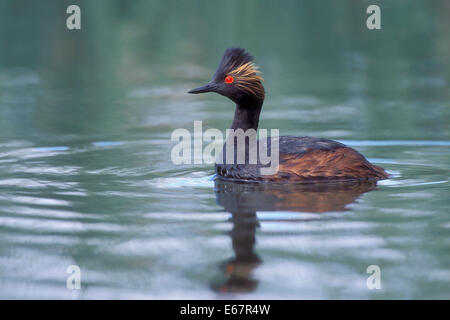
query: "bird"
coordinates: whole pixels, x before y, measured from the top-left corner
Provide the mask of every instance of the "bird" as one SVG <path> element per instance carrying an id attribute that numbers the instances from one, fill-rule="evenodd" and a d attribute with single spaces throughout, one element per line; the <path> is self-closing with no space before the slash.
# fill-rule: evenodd
<path id="1" fill-rule="evenodd" d="M 215 164 L 215 171 L 218 177 L 225 180 L 248 182 L 308 183 L 365 180 L 376 181 L 389 178 L 389 174 L 384 169 L 369 162 L 364 156 L 354 149 L 339 142 L 323 138 L 318 138 L 306 136 L 279 136 L 278 141 L 279 162 L 273 173 L 263 175 L 261 168 L 268 167 L 259 160 L 255 163 L 249 161 L 248 147 L 246 148 L 245 161 L 240 163 L 225 161 L 228 139 L 224 144 L 222 152 Z M 226 49 L 218 66 L 211 80 L 206 85 L 190 90 L 189 94 L 197 94 L 209 92 L 215 92 L 230 99 L 236 105 L 234 118 L 230 128 L 234 130 L 258 130 L 259 120 L 265 96 L 265 91 L 260 70 L 254 62 L 254 58 L 243 48 L 233 47 Z M 236 161 L 238 145 L 234 144 L 232 157 Z M 250 145 L 251 135 L 245 138 L 245 147 Z M 271 139 L 267 138 L 267 148 L 270 149 Z"/>

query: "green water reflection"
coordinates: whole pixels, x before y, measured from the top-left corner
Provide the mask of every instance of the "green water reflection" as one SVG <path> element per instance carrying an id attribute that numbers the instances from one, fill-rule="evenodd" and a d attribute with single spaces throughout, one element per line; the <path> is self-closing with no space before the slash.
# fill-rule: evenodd
<path id="1" fill-rule="evenodd" d="M 0 13 L 0 297 L 17 298 L 216 298 L 227 294 L 240 298 L 450 298 L 449 226 L 450 112 L 449 92 L 450 70 L 450 3 L 446 1 L 377 1 L 382 11 L 382 30 L 370 31 L 365 27 L 365 10 L 372 1 L 155 1 L 114 1 L 1 0 Z M 214 190 L 213 165 L 174 165 L 170 160 L 172 130 L 183 127 L 192 130 L 193 120 L 202 120 L 204 128 L 228 129 L 234 112 L 232 104 L 219 95 L 190 96 L 185 92 L 209 80 L 225 47 L 242 46 L 251 52 L 263 73 L 267 95 L 261 117 L 260 128 L 279 128 L 281 134 L 320 136 L 346 142 L 396 176 L 372 191 L 346 192 L 336 204 L 335 193 L 286 191 L 276 194 L 252 190 L 232 192 L 225 206 L 222 202 L 224 194 Z M 82 290 L 74 293 L 65 288 L 67 265 L 78 264 L 83 272 Z M 65 26 L 67 5 L 79 3 L 82 13 L 82 31 L 69 31 Z M 383 290 L 366 289 L 366 267 L 373 264 L 382 266 Z M 228 205 L 250 205 L 233 211 Z"/>

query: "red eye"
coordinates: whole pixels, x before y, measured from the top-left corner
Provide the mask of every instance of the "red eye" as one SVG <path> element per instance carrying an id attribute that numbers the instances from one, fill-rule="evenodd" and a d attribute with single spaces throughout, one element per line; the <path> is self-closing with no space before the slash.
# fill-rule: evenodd
<path id="1" fill-rule="evenodd" d="M 229 84 L 231 84 L 234 80 L 235 79 L 231 76 L 227 76 L 225 79 L 225 82 Z"/>

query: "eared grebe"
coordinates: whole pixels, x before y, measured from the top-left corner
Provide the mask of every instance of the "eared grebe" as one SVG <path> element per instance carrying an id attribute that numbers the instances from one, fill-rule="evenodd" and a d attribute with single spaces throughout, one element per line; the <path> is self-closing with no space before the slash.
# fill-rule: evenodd
<path id="1" fill-rule="evenodd" d="M 215 170 L 220 177 L 233 180 L 250 181 L 295 182 L 310 182 L 356 180 L 378 180 L 388 178 L 388 174 L 381 168 L 372 164 L 362 155 L 355 150 L 341 143 L 327 139 L 308 137 L 280 136 L 279 141 L 279 164 L 275 174 L 261 175 L 261 170 L 264 166 L 259 163 L 251 165 L 248 161 L 248 153 L 246 153 L 244 164 L 222 164 L 216 163 Z M 224 53 L 221 61 L 211 81 L 204 86 L 188 91 L 194 94 L 208 92 L 215 92 L 227 97 L 237 104 L 231 128 L 235 130 L 240 129 L 244 131 L 251 129 L 257 130 L 265 93 L 260 73 L 253 62 L 253 57 L 240 48 L 227 48 Z M 248 148 L 250 137 L 246 137 L 245 142 Z M 270 138 L 266 144 L 270 151 Z M 224 146 L 223 159 L 225 159 L 225 144 Z M 234 143 L 235 154 L 237 147 Z"/>

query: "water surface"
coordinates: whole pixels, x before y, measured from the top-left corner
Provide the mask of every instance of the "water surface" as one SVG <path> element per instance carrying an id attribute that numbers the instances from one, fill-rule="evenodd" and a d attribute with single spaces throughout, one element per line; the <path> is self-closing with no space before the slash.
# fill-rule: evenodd
<path id="1" fill-rule="evenodd" d="M 165 1 L 80 1 L 83 14 L 82 31 L 68 31 L 65 27 L 65 2 L 47 1 L 3 1 L 0 7 L 0 231 L 0 298 L 120 298 L 273 298 L 277 299 L 330 298 L 336 299 L 450 298 L 450 223 L 448 194 L 450 190 L 450 66 L 447 58 L 450 52 L 450 7 L 446 1 L 380 2 L 383 10 L 383 29 L 372 33 L 365 28 L 365 3 L 359 1 L 329 2 L 324 6 L 308 1 L 274 3 L 270 1 L 192 1 L 188 3 Z M 334 139 L 352 146 L 393 175 L 376 185 L 358 184 L 307 186 L 266 186 L 215 181 L 213 165 L 174 165 L 170 160 L 172 130 L 182 127 L 192 131 L 194 120 L 202 120 L 204 128 L 228 129 L 232 119 L 233 105 L 220 95 L 191 96 L 185 93 L 209 80 L 225 47 L 240 45 L 251 51 L 264 74 L 267 96 L 262 112 L 260 128 L 279 128 L 282 135 L 309 135 Z M 74 292 L 66 288 L 67 266 L 80 266 L 82 289 Z M 378 264 L 382 275 L 381 290 L 368 290 L 366 267 Z"/>

